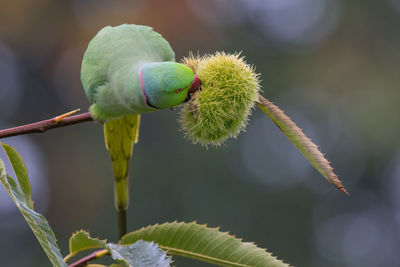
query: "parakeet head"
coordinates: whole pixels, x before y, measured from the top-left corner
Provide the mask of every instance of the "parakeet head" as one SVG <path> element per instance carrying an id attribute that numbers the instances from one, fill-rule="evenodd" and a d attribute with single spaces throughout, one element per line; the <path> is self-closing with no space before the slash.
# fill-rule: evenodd
<path id="1" fill-rule="evenodd" d="M 156 63 L 149 63 L 144 65 L 139 72 L 140 85 L 144 96 L 148 105 L 159 109 L 173 107 L 183 102 L 187 99 L 189 92 L 197 90 L 201 83 L 190 68 L 185 65 L 174 62 L 158 62 Z"/>

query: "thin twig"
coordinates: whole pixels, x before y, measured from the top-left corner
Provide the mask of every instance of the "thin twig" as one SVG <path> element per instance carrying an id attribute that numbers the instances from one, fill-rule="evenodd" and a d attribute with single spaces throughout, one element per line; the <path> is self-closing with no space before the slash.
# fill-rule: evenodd
<path id="1" fill-rule="evenodd" d="M 20 135 L 34 133 L 41 133 L 46 131 L 50 129 L 57 128 L 84 122 L 89 121 L 94 121 L 89 112 L 76 115 L 72 116 L 67 116 L 72 113 L 70 112 L 50 119 L 41 121 L 29 124 L 11 128 L 0 130 L 0 139 L 3 138 Z"/>
<path id="2" fill-rule="evenodd" d="M 127 225 L 126 210 L 118 210 L 117 213 L 118 221 L 119 239 L 121 239 L 127 232 Z"/>
<path id="3" fill-rule="evenodd" d="M 99 250 L 92 253 L 87 256 L 82 258 L 75 262 L 67 266 L 70 267 L 78 267 L 85 266 L 89 261 L 100 258 L 104 256 L 109 254 L 108 250 L 106 249 L 102 249 L 104 250 Z"/>

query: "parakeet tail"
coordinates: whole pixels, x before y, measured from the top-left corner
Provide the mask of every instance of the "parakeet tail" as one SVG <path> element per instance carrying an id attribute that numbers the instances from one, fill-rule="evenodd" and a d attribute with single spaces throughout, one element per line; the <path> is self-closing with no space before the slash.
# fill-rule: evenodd
<path id="1" fill-rule="evenodd" d="M 116 119 L 110 119 L 108 122 L 104 123 L 104 133 L 106 146 L 109 152 L 112 161 L 114 176 L 114 194 L 115 204 L 118 214 L 118 219 L 119 235 L 120 237 L 126 233 L 126 212 L 129 202 L 129 185 L 128 181 L 129 161 L 132 156 L 134 143 L 138 142 L 138 137 L 140 122 L 140 115 L 130 115 Z"/>

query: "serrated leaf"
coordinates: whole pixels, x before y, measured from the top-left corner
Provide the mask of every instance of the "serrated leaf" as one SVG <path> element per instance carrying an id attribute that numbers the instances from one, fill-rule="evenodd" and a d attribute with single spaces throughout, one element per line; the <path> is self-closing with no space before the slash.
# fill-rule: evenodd
<path id="1" fill-rule="evenodd" d="M 118 261 L 124 265 L 122 266 L 137 267 L 168 267 L 171 260 L 167 257 L 165 252 L 152 242 L 148 242 L 140 240 L 133 244 L 127 245 L 120 245 L 111 243 L 107 244 L 107 246 L 111 254 L 112 258 Z"/>
<path id="2" fill-rule="evenodd" d="M 86 250 L 100 248 L 105 248 L 106 246 L 106 240 L 101 240 L 97 238 L 92 238 L 89 233 L 83 230 L 81 230 L 76 232 L 70 237 L 69 244 L 70 253 L 65 257 L 65 261 L 67 261 L 72 257 L 78 253 Z"/>
<path id="3" fill-rule="evenodd" d="M 28 178 L 27 170 L 23 160 L 19 153 L 12 147 L 10 145 L 4 144 L 0 142 L 10 162 L 15 174 L 18 181 L 19 186 L 23 195 L 25 202 L 30 209 L 33 209 L 33 202 L 31 198 L 31 186 L 29 181 Z"/>
<path id="4" fill-rule="evenodd" d="M 31 209 L 27 203 L 24 194 L 13 178 L 6 174 L 4 163 L 0 158 L 0 179 L 2 183 L 22 214 L 35 235 L 44 250 L 51 262 L 53 266 L 58 267 L 67 267 L 67 266 L 62 257 L 59 249 L 57 245 L 55 236 L 48 223 L 45 217 Z"/>
<path id="5" fill-rule="evenodd" d="M 259 101 L 257 104 L 260 109 L 265 112 L 278 127 L 311 164 L 316 169 L 332 184 L 347 195 L 348 193 L 342 184 L 338 177 L 334 172 L 329 162 L 319 150 L 317 146 L 308 138 L 306 136 L 298 126 L 278 107 L 271 102 L 260 95 L 259 96 Z"/>
<path id="6" fill-rule="evenodd" d="M 153 241 L 156 243 L 169 254 L 181 256 L 215 264 L 221 266 L 240 266 L 244 267 L 257 266 L 280 267 L 289 266 L 276 258 L 264 249 L 258 247 L 252 243 L 245 242 L 227 233 L 220 232 L 218 228 L 211 228 L 195 223 L 171 222 L 158 225 L 149 226 L 130 233 L 122 237 L 119 244 L 132 244 L 138 240 Z"/>

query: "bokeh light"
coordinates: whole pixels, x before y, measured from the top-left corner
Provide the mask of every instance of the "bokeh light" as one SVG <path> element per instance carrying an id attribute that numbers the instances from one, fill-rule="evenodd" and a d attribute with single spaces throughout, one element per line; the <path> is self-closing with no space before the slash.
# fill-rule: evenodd
<path id="1" fill-rule="evenodd" d="M 296 0 L 298 1 L 284 0 L 280 1 L 270 0 L 262 1 L 252 0 L 250 1 L 241 1 L 248 13 L 249 18 L 252 22 L 254 27 L 258 28 L 270 41 L 275 42 L 280 46 L 306 45 L 314 44 L 323 40 L 335 29 L 340 15 L 339 1 L 333 0 Z"/>
<path id="2" fill-rule="evenodd" d="M 193 14 L 197 16 L 205 23 L 210 25 L 214 27 L 221 27 L 233 25 L 239 23 L 243 20 L 244 16 L 243 10 L 239 6 L 237 1 L 223 0 L 206 0 L 202 1 L 190 0 L 186 0 L 189 8 Z"/>
<path id="3" fill-rule="evenodd" d="M 389 163 L 386 172 L 389 178 L 382 180 L 382 187 L 386 189 L 386 195 L 390 204 L 393 208 L 392 212 L 395 219 L 397 223 L 398 229 L 400 229 L 400 151 Z"/>
<path id="4" fill-rule="evenodd" d="M 105 0 L 98 1 L 98 0 L 81 1 L 79 0 L 72 0 L 74 13 L 78 22 L 87 30 L 95 32 L 101 27 L 105 25 L 110 25 L 115 26 L 126 22 L 134 18 L 144 11 L 147 5 L 148 1 L 142 0 L 129 1 L 123 0 L 112 1 L 112 2 Z"/>
<path id="5" fill-rule="evenodd" d="M 249 177 L 244 176 L 248 181 L 250 177 L 263 184 L 273 188 L 286 188 L 294 186 L 305 178 L 305 173 L 309 170 L 310 166 L 302 156 L 291 144 L 275 125 L 271 121 L 270 119 L 264 116 L 258 116 L 251 124 L 243 138 L 242 147 L 242 157 L 244 165 L 246 168 L 245 172 L 251 172 L 253 175 Z M 238 169 L 243 168 L 243 166 L 238 166 Z M 281 167 L 285 164 L 284 168 Z"/>
<path id="6" fill-rule="evenodd" d="M 398 239 L 398 235 L 395 231 L 394 225 L 390 219 L 390 215 L 387 207 L 384 202 L 380 201 L 374 193 L 366 191 L 361 191 L 357 193 L 363 195 L 364 199 L 363 203 L 356 201 L 356 203 L 346 200 L 348 206 L 340 213 L 333 215 L 335 211 L 331 211 L 327 210 L 326 201 L 316 206 L 315 213 L 315 245 L 323 256 L 337 263 L 346 266 L 356 266 L 360 265 L 371 266 L 380 266 L 378 265 L 392 266 L 396 259 L 393 248 L 399 245 Z"/>
<path id="7" fill-rule="evenodd" d="M 19 72 L 17 61 L 14 53 L 10 48 L 0 41 L 0 85 L 1 83 L 0 92 L 0 112 L 2 118 L 5 119 L 13 115 L 13 113 L 17 111 L 21 102 L 21 96 L 22 94 L 20 84 L 19 82 L 20 78 L 18 74 Z"/>
<path id="8" fill-rule="evenodd" d="M 77 45 L 67 49 L 62 53 L 58 59 L 54 69 L 54 87 L 55 91 L 59 97 L 59 99 L 67 108 L 72 110 L 78 106 L 87 109 L 89 104 L 87 100 L 80 81 L 80 68 L 83 54 L 86 49 L 86 45 Z"/>

